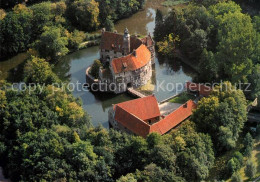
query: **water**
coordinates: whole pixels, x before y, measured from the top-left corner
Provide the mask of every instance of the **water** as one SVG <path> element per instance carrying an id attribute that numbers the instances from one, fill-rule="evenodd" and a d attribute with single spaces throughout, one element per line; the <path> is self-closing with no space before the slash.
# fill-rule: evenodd
<path id="1" fill-rule="evenodd" d="M 150 94 L 154 93 L 158 100 L 160 101 L 176 94 L 176 90 L 169 91 L 157 90 L 156 87 L 163 82 L 165 86 L 169 83 L 175 84 L 176 83 L 184 83 L 191 80 L 195 74 L 191 68 L 177 60 L 166 60 L 157 56 L 156 57 L 153 74 L 153 77 L 148 85 L 141 89 Z M 85 71 L 88 66 L 92 64 L 94 60 L 99 58 L 99 47 L 93 47 L 78 51 L 68 55 L 62 58 L 59 63 L 56 64 L 54 70 L 61 79 L 68 80 L 72 83 L 76 84 L 77 82 L 81 83 L 85 83 Z M 95 126 L 101 124 L 108 129 L 108 115 L 107 113 L 110 107 L 114 104 L 129 100 L 133 98 L 126 94 L 117 95 L 105 93 L 94 93 L 87 91 L 79 91 L 75 90 L 73 95 L 82 99 L 84 109 L 89 113 L 92 118 L 92 121 Z M 160 6 L 160 1 L 151 0 L 147 2 L 145 9 L 126 19 L 118 21 L 115 27 L 118 32 L 122 33 L 126 26 L 129 30 L 131 34 L 139 34 L 146 35 L 150 32 L 152 35 L 155 25 L 155 21 L 156 9 L 159 8 L 165 13 L 169 10 Z M 23 53 L 11 59 L 0 63 L 0 69 L 3 73 L 0 78 L 6 78 L 13 82 L 18 80 L 22 77 L 17 75 L 23 71 L 19 71 L 23 64 L 26 54 Z M 171 90 L 173 85 L 168 85 Z"/>

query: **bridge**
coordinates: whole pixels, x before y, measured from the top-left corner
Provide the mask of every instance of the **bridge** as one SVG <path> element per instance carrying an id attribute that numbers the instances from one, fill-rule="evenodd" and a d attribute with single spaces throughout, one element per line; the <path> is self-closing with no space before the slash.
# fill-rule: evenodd
<path id="1" fill-rule="evenodd" d="M 128 88 L 127 89 L 127 93 L 129 93 L 129 94 L 134 96 L 138 98 L 143 98 L 147 96 L 135 90 L 131 87 Z"/>

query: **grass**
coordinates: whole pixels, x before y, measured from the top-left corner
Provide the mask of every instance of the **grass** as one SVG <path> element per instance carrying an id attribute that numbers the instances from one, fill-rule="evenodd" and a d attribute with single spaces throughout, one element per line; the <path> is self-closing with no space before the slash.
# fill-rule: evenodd
<path id="1" fill-rule="evenodd" d="M 188 92 L 184 92 L 180 94 L 169 101 L 169 102 L 183 104 L 187 102 L 189 100 L 194 100 L 196 97 L 193 95 L 186 93 Z"/>
<path id="2" fill-rule="evenodd" d="M 223 177 L 223 173 L 225 173 L 226 162 L 232 157 L 235 151 L 241 151 L 241 150 L 243 146 L 242 141 L 241 137 L 237 143 L 237 147 L 232 150 L 227 152 L 223 155 L 220 156 L 216 158 L 215 163 L 213 167 L 210 171 L 210 176 L 209 174 L 208 180 L 210 181 L 219 177 L 221 178 Z M 254 179 L 250 179 L 246 176 L 244 171 L 245 167 L 245 166 L 240 169 L 239 172 L 241 176 L 243 181 L 248 182 L 255 181 L 253 180 L 260 176 L 260 143 L 259 139 L 256 143 L 255 141 L 253 152 L 252 150 L 252 160 L 255 164 L 257 167 L 257 173 Z M 246 164 L 246 162 L 247 158 L 244 158 L 244 164 Z M 229 179 L 227 180 L 224 181 L 230 182 L 231 180 Z"/>
<path id="3" fill-rule="evenodd" d="M 189 0 L 166 0 L 161 4 L 164 6 L 168 7 L 175 6 L 181 4 L 187 3 L 191 1 Z"/>
<path id="4" fill-rule="evenodd" d="M 252 160 L 255 164 L 257 167 L 257 172 L 254 178 L 255 179 L 257 179 L 260 175 L 260 140 L 259 140 L 255 143 L 254 148 L 252 152 Z M 253 181 L 253 179 L 249 179 L 245 174 L 244 169 L 245 171 L 245 167 L 244 167 L 240 169 L 239 172 L 242 177 L 242 180 L 246 182 Z"/>

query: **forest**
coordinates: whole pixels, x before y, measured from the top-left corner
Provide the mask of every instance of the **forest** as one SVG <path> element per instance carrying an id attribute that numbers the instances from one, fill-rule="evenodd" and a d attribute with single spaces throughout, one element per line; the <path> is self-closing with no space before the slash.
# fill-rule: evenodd
<path id="1" fill-rule="evenodd" d="M 0 34 L 0 58 L 9 57 L 21 52 L 29 51 L 29 53 L 35 56 L 39 56 L 48 60 L 54 60 L 61 56 L 65 55 L 72 50 L 77 50 L 82 42 L 97 38 L 99 35 L 88 34 L 102 27 L 105 27 L 109 30 L 113 30 L 114 22 L 120 19 L 128 17 L 139 10 L 143 8 L 145 0 L 116 0 L 110 1 L 96 0 L 80 0 L 52 1 L 54 2 L 48 1 L 44 2 L 40 1 L 26 1 L 26 6 L 24 0 L 18 2 L 16 1 L 2 0 L 0 8 Z"/>
<path id="2" fill-rule="evenodd" d="M 239 5 L 232 1 L 214 0 L 195 0 L 183 8 L 173 8 L 168 14 L 164 15 L 158 9 L 156 17 L 156 24 L 154 36 L 159 54 L 171 58 L 182 54 L 199 72 L 196 82 L 223 82 L 216 87 L 209 97 L 200 100 L 190 119 L 166 135 L 161 136 L 157 133 L 153 133 L 144 138 L 116 131 L 112 129 L 108 130 L 100 126 L 95 128 L 91 123 L 91 118 L 82 106 L 82 101 L 74 97 L 68 89 L 53 86 L 53 83 L 62 83 L 60 79 L 53 71 L 53 66 L 49 61 L 66 54 L 71 50 L 79 48 L 80 43 L 89 39 L 89 32 L 94 31 L 104 26 L 113 29 L 113 22 L 131 15 L 143 7 L 145 2 L 141 0 L 114 0 L 108 1 L 98 0 L 36 1 L 30 0 L 24 6 L 23 0 L 19 1 L 2 0 L 0 14 L 0 34 L 1 56 L 15 55 L 20 52 L 27 51 L 31 54 L 24 67 L 23 81 L 30 89 L 30 83 L 34 83 L 36 87 L 33 92 L 14 90 L 11 84 L 4 80 L 0 80 L 0 165 L 3 169 L 4 175 L 12 181 L 47 181 L 136 182 L 155 182 L 206 181 L 210 180 L 240 182 L 242 178 L 239 170 L 245 165 L 245 173 L 248 179 L 255 179 L 259 173 L 256 165 L 252 158 L 252 153 L 255 142 L 260 140 L 260 123 L 253 133 L 246 125 L 248 106 L 252 100 L 260 95 L 260 15 L 247 15 Z M 251 83 L 251 92 L 245 92 L 235 87 L 238 82 Z M 229 157 L 218 167 L 217 160 L 228 153 Z M 219 172 L 215 174 L 216 165 Z"/>

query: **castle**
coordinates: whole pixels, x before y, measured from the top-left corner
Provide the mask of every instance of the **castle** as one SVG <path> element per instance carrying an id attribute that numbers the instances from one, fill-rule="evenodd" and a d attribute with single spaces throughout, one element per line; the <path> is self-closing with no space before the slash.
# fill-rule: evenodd
<path id="1" fill-rule="evenodd" d="M 155 51 L 154 46 L 155 44 L 150 34 L 144 38 L 140 38 L 135 35 L 131 37 L 127 28 L 126 28 L 123 35 L 116 32 L 108 32 L 103 28 L 102 33 L 100 47 L 100 60 L 103 66 L 99 71 L 99 76 L 98 81 L 99 87 L 99 91 L 104 91 L 113 92 L 117 94 L 121 93 L 126 91 L 128 87 L 136 88 L 146 84 L 151 78 L 152 74 L 152 64 L 154 63 Z"/>

